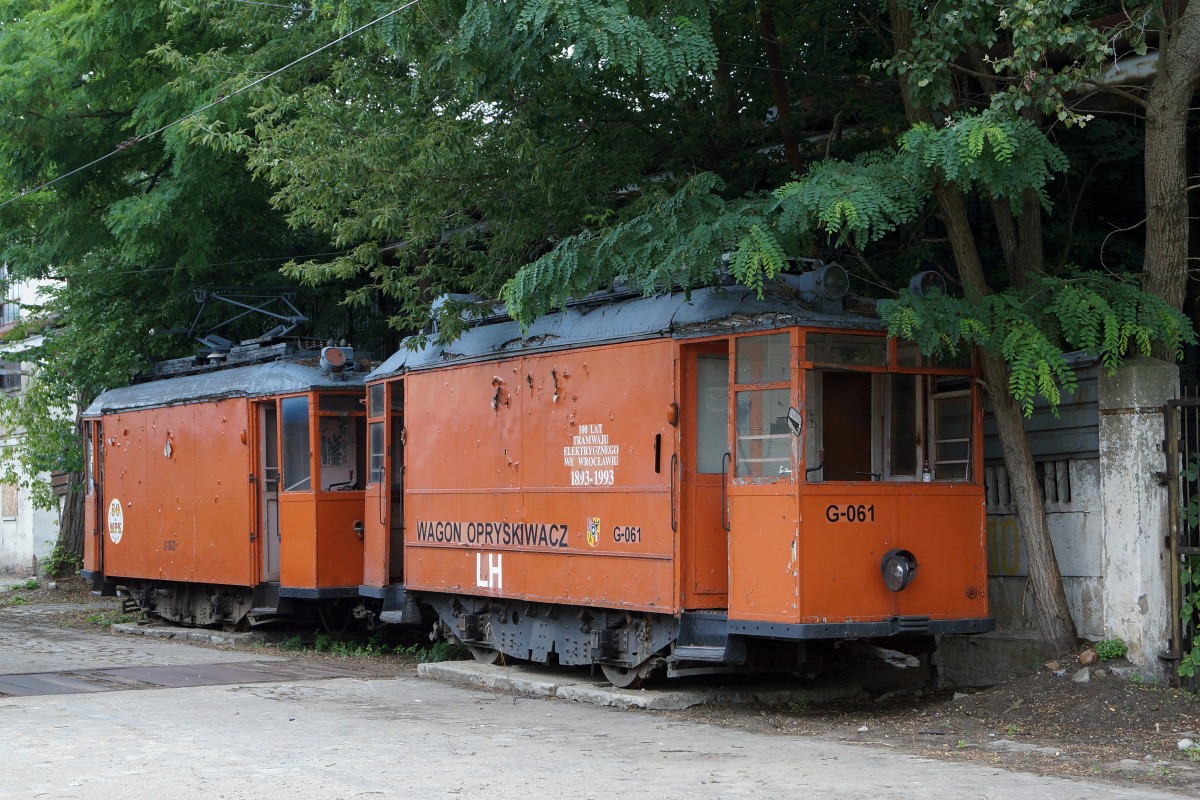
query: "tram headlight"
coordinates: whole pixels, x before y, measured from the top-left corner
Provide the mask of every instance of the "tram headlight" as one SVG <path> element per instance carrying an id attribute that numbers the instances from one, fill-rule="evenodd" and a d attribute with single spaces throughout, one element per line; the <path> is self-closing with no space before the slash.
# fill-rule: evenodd
<path id="1" fill-rule="evenodd" d="M 915 575 L 918 565 L 912 553 L 906 550 L 898 549 L 892 549 L 885 554 L 881 562 L 882 577 L 887 588 L 893 592 L 901 591 L 909 584 Z"/>
<path id="2" fill-rule="evenodd" d="M 840 302 L 849 291 L 849 277 L 847 271 L 835 262 L 818 266 L 813 269 L 798 276 L 797 285 L 802 298 L 808 302 L 820 304 L 831 302 Z"/>

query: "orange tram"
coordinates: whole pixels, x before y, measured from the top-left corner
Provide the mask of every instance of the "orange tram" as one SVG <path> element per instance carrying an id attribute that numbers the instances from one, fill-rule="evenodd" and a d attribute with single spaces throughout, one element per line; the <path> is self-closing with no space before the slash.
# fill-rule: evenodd
<path id="1" fill-rule="evenodd" d="M 277 361 L 128 387 L 103 394 L 85 414 L 89 439 L 87 574 L 137 595 L 140 606 L 169 619 L 205 624 L 293 612 L 297 603 L 359 602 L 355 612 L 390 624 L 432 624 L 436 635 L 465 643 L 477 658 L 598 665 L 614 684 L 630 687 L 661 666 L 672 674 L 756 665 L 797 665 L 813 642 L 988 632 L 980 398 L 971 364 L 934 363 L 911 344 L 888 339 L 875 315 L 846 312 L 836 291 L 827 297 L 809 273 L 754 291 L 730 286 L 650 297 L 604 293 L 548 314 L 523 331 L 502 312 L 475 320 L 456 342 L 401 349 L 362 380 Z"/>

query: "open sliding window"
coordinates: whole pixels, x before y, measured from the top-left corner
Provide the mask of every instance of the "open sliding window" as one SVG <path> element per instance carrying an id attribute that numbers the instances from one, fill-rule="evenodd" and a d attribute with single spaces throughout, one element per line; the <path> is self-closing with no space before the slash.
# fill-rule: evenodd
<path id="1" fill-rule="evenodd" d="M 972 478 L 972 395 L 970 354 L 957 361 L 936 363 L 922 356 L 912 343 L 890 341 L 883 335 L 807 332 L 805 339 L 805 437 L 806 477 L 808 481 L 966 481 Z"/>

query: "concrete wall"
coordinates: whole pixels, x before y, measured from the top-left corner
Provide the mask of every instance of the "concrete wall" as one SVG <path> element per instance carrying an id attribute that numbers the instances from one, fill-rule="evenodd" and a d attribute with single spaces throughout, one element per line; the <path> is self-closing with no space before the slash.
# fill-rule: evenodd
<path id="1" fill-rule="evenodd" d="M 33 574 L 35 563 L 51 553 L 58 536 L 59 524 L 59 512 L 34 509 L 28 491 L 17 486 L 0 484 L 0 572 L 14 572 L 18 574 Z M 30 384 L 33 364 L 21 360 L 21 353 L 41 344 L 42 336 L 34 336 L 20 342 L 6 343 L 0 354 L 0 361 L 12 364 L 19 363 L 21 376 L 20 389 L 14 388 L 7 391 L 25 391 Z M 22 282 L 11 287 L 3 298 L 4 308 L 32 306 L 41 301 L 40 292 L 49 282 Z M 4 448 L 15 446 L 25 433 L 18 430 L 4 430 L 0 446 Z M 6 314 L 0 332 L 12 327 L 11 314 Z M 0 279 L 6 273 L 7 267 L 0 267 Z M 41 475 L 38 479 L 48 481 L 49 475 Z M 22 475 L 21 483 L 25 483 L 27 476 Z M 1 428 L 5 420 L 0 420 Z"/>
<path id="2" fill-rule="evenodd" d="M 1081 636 L 1096 639 L 1104 638 L 1103 595 L 1103 535 L 1099 457 L 1073 460 L 1043 461 L 1041 470 L 1054 469 L 1057 479 L 1065 469 L 1070 493 L 1046 502 L 1047 519 L 1069 604 Z M 1000 630 L 1037 632 L 1036 612 L 1028 584 L 1028 564 L 1016 512 L 1008 498 L 1002 504 L 989 493 L 987 520 L 990 608 Z M 1000 481 L 1008 483 L 1002 464 L 986 467 L 989 489 Z"/>
<path id="3" fill-rule="evenodd" d="M 34 508 L 27 491 L 16 486 L 0 485 L 0 571 L 24 575 L 34 575 L 36 563 L 51 553 L 57 540 L 59 528 L 59 511 L 48 511 Z M 16 440 L 10 437 L 3 446 L 12 446 Z"/>
<path id="4" fill-rule="evenodd" d="M 1161 407 L 1178 393 L 1178 369 L 1171 364 L 1141 357 L 1130 359 L 1115 375 L 1081 374 L 1080 388 L 1084 402 L 1095 403 L 1093 434 L 1078 425 L 1081 416 L 1077 407 L 1059 438 L 1054 435 L 1050 410 L 1039 408 L 1031 422 L 1051 535 L 1072 613 L 1080 635 L 1091 639 L 1120 638 L 1129 646 L 1128 658 L 1147 676 L 1165 677 L 1165 664 L 1158 655 L 1167 649 L 1170 624 L 1168 560 L 1165 542 L 1167 531 L 1167 492 L 1153 474 L 1166 468 L 1162 447 L 1165 430 Z M 1038 633 L 1019 523 L 1009 497 L 1004 465 L 989 460 L 985 476 L 988 487 L 987 526 L 991 611 L 1003 636 Z"/>

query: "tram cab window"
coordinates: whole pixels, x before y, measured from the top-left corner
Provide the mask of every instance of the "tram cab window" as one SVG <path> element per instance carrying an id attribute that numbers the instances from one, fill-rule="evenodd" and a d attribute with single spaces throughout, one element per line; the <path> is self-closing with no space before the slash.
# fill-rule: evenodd
<path id="1" fill-rule="evenodd" d="M 360 488 L 365 464 L 365 454 L 361 446 L 365 421 L 362 416 L 338 415 L 320 417 L 318 429 L 320 441 L 320 482 L 322 491 L 350 490 Z"/>
<path id="2" fill-rule="evenodd" d="M 283 468 L 284 483 L 283 488 L 285 492 L 302 491 L 311 491 L 310 437 L 309 430 L 308 397 L 301 396 L 281 399 Z"/>
<path id="3" fill-rule="evenodd" d="M 927 476 L 933 480 L 969 480 L 971 453 L 971 394 L 966 377 L 892 373 L 877 373 L 814 369 L 806 374 L 806 412 L 805 429 L 806 479 L 810 481 L 921 481 Z"/>
<path id="4" fill-rule="evenodd" d="M 323 394 L 319 396 L 318 406 L 319 486 L 322 491 L 344 491 L 362 488 L 366 461 L 364 443 L 366 431 L 363 403 L 360 396 L 341 394 Z"/>

